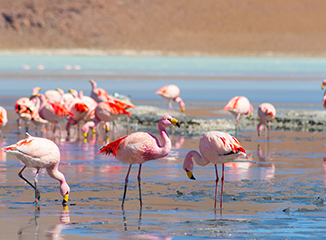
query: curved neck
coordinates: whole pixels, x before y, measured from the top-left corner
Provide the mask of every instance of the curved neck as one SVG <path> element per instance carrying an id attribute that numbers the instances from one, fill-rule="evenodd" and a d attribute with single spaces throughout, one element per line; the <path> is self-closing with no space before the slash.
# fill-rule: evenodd
<path id="1" fill-rule="evenodd" d="M 160 157 L 164 157 L 164 156 L 168 155 L 171 149 L 171 141 L 164 127 L 159 124 L 159 126 L 158 127 L 161 139 L 161 146 L 158 146 L 160 150 Z"/>
<path id="2" fill-rule="evenodd" d="M 59 165 L 57 165 L 53 167 L 46 168 L 49 175 L 51 177 L 59 181 L 60 185 L 60 191 L 62 196 L 64 196 L 71 191 L 67 183 L 64 175 L 59 171 L 57 167 Z"/>

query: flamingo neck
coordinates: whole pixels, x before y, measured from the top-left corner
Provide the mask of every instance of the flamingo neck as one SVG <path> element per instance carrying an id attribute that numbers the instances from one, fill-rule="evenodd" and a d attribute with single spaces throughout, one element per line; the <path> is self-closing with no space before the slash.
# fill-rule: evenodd
<path id="1" fill-rule="evenodd" d="M 159 131 L 161 139 L 161 146 L 159 146 L 160 151 L 159 153 L 160 157 L 164 157 L 164 156 L 168 155 L 171 149 L 171 141 L 168 134 L 165 129 L 165 127 L 164 127 L 159 124 Z"/>
<path id="2" fill-rule="evenodd" d="M 60 185 L 60 192 L 62 196 L 64 196 L 68 193 L 70 192 L 70 188 L 66 181 L 65 176 L 57 169 L 58 165 L 55 165 L 57 166 L 47 168 L 47 173 L 48 171 L 49 176 L 59 181 Z"/>
<path id="3" fill-rule="evenodd" d="M 196 151 L 195 150 L 191 150 L 193 151 L 188 152 L 185 158 L 183 167 L 185 171 L 186 170 L 192 172 L 194 167 L 193 160 L 193 158 L 197 165 L 203 166 L 207 165 L 209 162 L 206 158 L 202 157 L 202 155 Z"/>

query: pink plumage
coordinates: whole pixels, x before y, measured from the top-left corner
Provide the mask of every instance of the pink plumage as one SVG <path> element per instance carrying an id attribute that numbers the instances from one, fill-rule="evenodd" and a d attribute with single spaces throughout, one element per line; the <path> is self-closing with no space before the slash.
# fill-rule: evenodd
<path id="1" fill-rule="evenodd" d="M 173 110 L 172 103 L 172 101 L 179 103 L 179 104 L 181 111 L 185 111 L 185 104 L 182 99 L 182 98 L 179 97 L 180 93 L 180 90 L 178 86 L 174 85 L 166 85 L 155 92 L 155 94 L 157 94 L 169 100 L 169 109 L 172 110 Z"/>
<path id="2" fill-rule="evenodd" d="M 219 178 L 217 168 L 217 164 L 222 164 L 222 179 L 221 193 L 220 208 L 222 208 L 223 193 L 224 181 L 224 164 L 232 161 L 236 159 L 241 156 L 247 156 L 245 151 L 238 140 L 234 137 L 227 133 L 218 131 L 211 131 L 202 135 L 199 142 L 199 147 L 200 153 L 194 150 L 188 152 L 186 156 L 184 161 L 183 168 L 186 172 L 189 178 L 195 180 L 195 179 L 192 173 L 194 168 L 193 158 L 197 164 L 201 166 L 204 166 L 212 162 L 215 166 L 216 177 L 215 198 L 215 202 L 214 206 L 216 210 L 217 200 L 217 190 Z"/>
<path id="3" fill-rule="evenodd" d="M 258 115 L 260 119 L 259 123 L 257 127 L 258 135 L 259 136 L 261 132 L 264 125 L 268 122 L 269 126 L 268 127 L 270 131 L 270 120 L 274 119 L 276 114 L 276 111 L 273 105 L 269 103 L 262 103 L 258 108 Z"/>
<path id="4" fill-rule="evenodd" d="M 2 149 L 6 152 L 14 155 L 24 163 L 25 165 L 21 170 L 18 175 L 31 186 L 35 189 L 35 201 L 37 202 L 40 197 L 40 193 L 37 187 L 37 179 L 40 168 L 45 168 L 50 176 L 55 179 L 59 181 L 60 185 L 60 193 L 64 198 L 63 205 L 68 201 L 70 189 L 63 174 L 58 170 L 58 168 L 60 161 L 60 151 L 56 144 L 50 140 L 45 138 L 33 137 L 28 134 L 28 138 L 21 140 L 16 143 Z M 37 169 L 37 173 L 34 180 L 36 185 L 31 184 L 26 178 L 23 177 L 22 173 L 26 167 L 31 167 Z"/>
<path id="5" fill-rule="evenodd" d="M 236 96 L 231 99 L 224 108 L 225 111 L 228 111 L 232 113 L 235 117 L 236 125 L 237 123 L 238 125 L 240 116 L 249 114 L 250 116 L 253 110 L 253 106 L 252 106 L 247 98 L 243 96 Z"/>
<path id="6" fill-rule="evenodd" d="M 122 208 L 124 205 L 129 175 L 131 168 L 132 164 L 139 164 L 138 180 L 139 184 L 139 193 L 140 207 L 142 208 L 141 192 L 140 183 L 140 179 L 141 167 L 143 163 L 148 161 L 158 159 L 164 157 L 170 153 L 171 147 L 171 141 L 165 129 L 167 127 L 174 125 L 180 126 L 178 121 L 167 114 L 166 116 L 162 117 L 158 124 L 159 131 L 162 142 L 161 145 L 158 139 L 154 136 L 148 133 L 142 132 L 136 132 L 123 137 L 116 140 L 102 147 L 96 154 L 103 154 L 108 155 L 112 154 L 114 156 L 120 161 L 125 164 L 129 164 L 129 169 L 126 176 L 125 181 L 125 186 L 123 198 L 122 203 Z"/>

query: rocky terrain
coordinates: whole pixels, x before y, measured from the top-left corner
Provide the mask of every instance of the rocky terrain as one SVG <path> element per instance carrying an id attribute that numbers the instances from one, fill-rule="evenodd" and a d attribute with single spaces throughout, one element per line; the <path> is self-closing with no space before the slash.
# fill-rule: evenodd
<path id="1" fill-rule="evenodd" d="M 75 49 L 74 54 L 100 53 L 109 54 L 126 54 L 130 53 L 165 55 L 264 55 L 270 56 L 281 55 L 326 55 L 326 17 L 325 13 L 326 2 L 322 0 L 286 0 L 265 1 L 253 0 L 207 0 L 203 1 L 193 0 L 74 0 L 67 1 L 61 0 L 54 1 L 47 0 L 1 0 L 0 9 L 0 51 L 21 51 L 26 50 L 33 54 L 33 50 L 53 50 L 64 49 L 68 51 Z"/>

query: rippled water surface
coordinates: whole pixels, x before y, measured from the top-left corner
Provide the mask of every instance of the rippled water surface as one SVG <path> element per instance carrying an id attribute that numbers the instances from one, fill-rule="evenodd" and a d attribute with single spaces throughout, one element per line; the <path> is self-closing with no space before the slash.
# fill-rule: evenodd
<path id="1" fill-rule="evenodd" d="M 117 134 L 112 132 L 85 140 L 80 136 L 74 135 L 69 139 L 46 135 L 58 144 L 61 152 L 60 170 L 64 173 L 71 188 L 70 200 L 67 208 L 62 207 L 58 183 L 42 171 L 39 177 L 41 200 L 39 209 L 35 208 L 33 190 L 16 175 L 24 165 L 13 156 L 0 152 L 0 227 L 3 239 L 201 239 L 276 239 L 325 238 L 326 210 L 324 203 L 326 186 L 325 163 L 325 132 L 270 131 L 270 137 L 258 137 L 256 132 L 249 129 L 241 129 L 235 134 L 248 154 L 247 158 L 226 164 L 223 209 L 214 211 L 215 174 L 213 164 L 203 167 L 196 165 L 194 171 L 196 181 L 189 180 L 182 167 L 185 155 L 192 149 L 198 150 L 199 136 L 175 135 L 168 129 L 173 147 L 169 155 L 162 159 L 145 163 L 142 168 L 142 194 L 144 206 L 141 212 L 139 208 L 137 176 L 139 166 L 133 166 L 124 210 L 120 209 L 127 167 L 111 156 L 94 155 L 104 144 L 117 138 Z M 245 95 L 256 104 L 265 101 L 273 102 L 280 113 L 293 109 L 304 109 L 323 110 L 321 104 L 322 92 L 320 88 L 321 80 L 316 79 L 324 75 L 325 59 L 299 59 L 295 60 L 271 59 L 196 59 L 173 58 L 161 60 L 157 58 L 148 59 L 98 58 L 94 59 L 74 58 L 6 57 L 0 56 L 1 83 L 5 83 L 1 91 L 0 104 L 9 110 L 9 122 L 0 141 L 1 148 L 24 138 L 24 133 L 18 133 L 16 126 L 16 116 L 13 105 L 17 97 L 30 95 L 31 87 L 40 86 L 43 91 L 56 88 L 85 90 L 86 95 L 90 91 L 89 76 L 100 70 L 99 86 L 107 89 L 110 93 L 117 92 L 128 95 L 136 102 L 167 108 L 167 104 L 153 93 L 163 84 L 174 83 L 180 86 L 190 109 L 215 108 L 218 114 L 227 101 L 235 95 Z M 64 65 L 81 65 L 83 72 L 64 70 Z M 32 181 L 36 170 L 26 169 L 23 175 Z M 41 64 L 45 66 L 43 72 L 35 68 Z M 31 127 L 31 135 L 41 135 Z M 32 67 L 23 71 L 22 66 L 28 64 Z M 200 117 L 211 118 L 210 114 Z M 213 80 L 206 77 L 218 78 Z M 308 80 L 311 75 L 313 81 Z M 127 133 L 122 130 L 121 135 Z"/>

